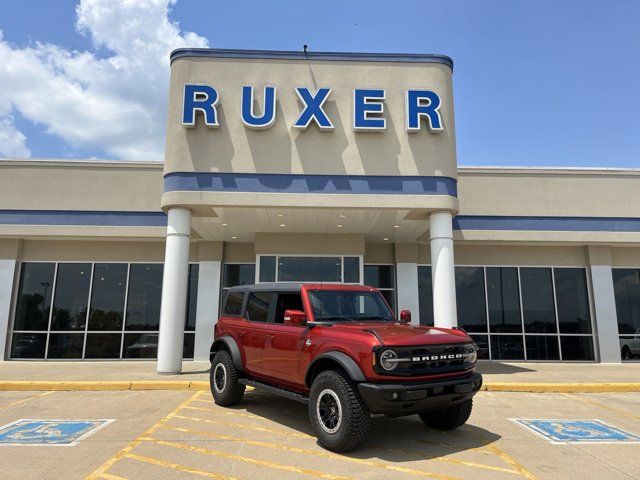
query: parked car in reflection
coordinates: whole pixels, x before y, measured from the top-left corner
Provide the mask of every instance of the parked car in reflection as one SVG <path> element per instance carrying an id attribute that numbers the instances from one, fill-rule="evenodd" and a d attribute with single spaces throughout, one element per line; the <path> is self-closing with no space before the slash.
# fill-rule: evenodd
<path id="1" fill-rule="evenodd" d="M 640 328 L 638 328 L 635 333 L 635 336 L 631 337 L 624 337 L 620 338 L 620 342 L 621 354 L 623 360 L 629 360 L 635 357 L 640 357 Z"/>
<path id="2" fill-rule="evenodd" d="M 136 342 L 126 348 L 126 352 L 124 356 L 127 358 L 148 358 L 157 356 L 158 340 L 158 334 L 142 334 Z"/>

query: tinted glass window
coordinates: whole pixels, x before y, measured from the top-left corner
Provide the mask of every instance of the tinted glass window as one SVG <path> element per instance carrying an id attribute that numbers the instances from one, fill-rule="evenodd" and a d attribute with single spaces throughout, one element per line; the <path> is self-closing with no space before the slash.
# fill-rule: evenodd
<path id="1" fill-rule="evenodd" d="M 123 354 L 123 358 L 157 358 L 158 338 L 158 334 L 154 333 L 127 333 L 124 335 Z"/>
<path id="2" fill-rule="evenodd" d="M 418 266 L 418 283 L 419 299 L 420 321 L 420 325 L 432 326 L 434 325 L 433 302 L 432 279 L 431 266 Z"/>
<path id="3" fill-rule="evenodd" d="M 281 293 L 277 295 L 277 302 L 274 320 L 275 323 L 284 323 L 284 314 L 286 310 L 297 310 L 304 311 L 304 309 L 300 293 Z"/>
<path id="4" fill-rule="evenodd" d="M 87 336 L 85 350 L 85 358 L 90 359 L 104 359 L 119 358 L 121 345 L 122 335 L 121 333 L 89 333 Z"/>
<path id="5" fill-rule="evenodd" d="M 273 295 L 271 292 L 256 292 L 254 293 L 250 293 L 247 303 L 246 312 L 246 316 L 248 320 L 256 322 L 268 322 L 269 311 Z"/>
<path id="6" fill-rule="evenodd" d="M 555 315 L 551 269 L 547 268 L 521 268 L 521 279 L 522 299 L 525 329 L 526 332 L 535 333 L 557 333 L 557 327 Z"/>
<path id="7" fill-rule="evenodd" d="M 51 327 L 52 330 L 84 330 L 86 319 L 89 289 L 91 274 L 91 264 L 62 263 L 58 265 Z"/>
<path id="8" fill-rule="evenodd" d="M 496 267 L 488 267 L 486 270 L 489 313 L 490 331 L 498 333 L 513 333 L 522 332 L 522 328 L 517 268 L 510 267 L 506 268 Z"/>
<path id="9" fill-rule="evenodd" d="M 478 347 L 477 355 L 478 353 L 478 359 L 490 359 L 489 350 L 488 335 L 472 335 L 471 337 L 476 343 Z"/>
<path id="10" fill-rule="evenodd" d="M 199 271 L 199 265 L 195 264 L 189 266 L 189 272 L 188 287 L 187 304 L 185 326 L 185 331 L 195 331 L 196 320 L 197 304 L 198 283 Z"/>
<path id="11" fill-rule="evenodd" d="M 556 335 L 550 336 L 526 335 L 527 360 L 559 360 L 558 338 Z"/>
<path id="12" fill-rule="evenodd" d="M 279 257 L 278 272 L 278 280 L 282 282 L 291 281 L 324 282 L 341 282 L 341 257 Z"/>
<path id="13" fill-rule="evenodd" d="M 260 282 L 276 282 L 276 256 L 260 256 L 260 276 L 259 278 Z"/>
<path id="14" fill-rule="evenodd" d="M 184 337 L 183 346 L 183 358 L 188 359 L 193 359 L 194 355 L 194 351 L 195 333 L 185 333 Z"/>
<path id="15" fill-rule="evenodd" d="M 91 330 L 121 330 L 122 326 L 127 270 L 127 264 L 95 264 L 94 269 L 91 304 L 88 329 Z"/>
<path id="16" fill-rule="evenodd" d="M 49 342 L 47 358 L 52 359 L 81 359 L 84 340 L 84 333 L 51 333 L 49 337 Z"/>
<path id="17" fill-rule="evenodd" d="M 585 269 L 579 268 L 555 268 L 554 273 L 556 300 L 560 333 L 591 333 L 591 321 L 589 307 Z"/>
<path id="18" fill-rule="evenodd" d="M 55 266 L 53 263 L 23 263 L 18 291 L 14 330 L 48 330 L 48 325 Z M 19 337 L 28 340 L 28 337 Z"/>
<path id="19" fill-rule="evenodd" d="M 309 292 L 309 298 L 313 311 L 315 321 L 366 321 L 375 320 L 392 321 L 394 318 L 390 310 L 378 292 L 372 291 L 317 290 Z"/>
<path id="20" fill-rule="evenodd" d="M 360 283 L 360 259 L 357 257 L 344 257 L 344 268 L 343 266 L 344 273 L 344 277 L 343 281 L 346 283 Z"/>
<path id="21" fill-rule="evenodd" d="M 567 361 L 576 360 L 587 360 L 594 361 L 593 336 L 561 336 L 560 338 L 563 360 Z"/>
<path id="22" fill-rule="evenodd" d="M 469 332 L 487 332 L 485 300 L 484 281 L 483 268 L 479 267 L 455 267 L 457 303 L 458 325 Z"/>
<path id="23" fill-rule="evenodd" d="M 519 360 L 524 359 L 524 354 L 523 339 L 522 335 L 491 335 L 491 353 L 493 359 L 510 360 Z"/>
<path id="24" fill-rule="evenodd" d="M 129 290 L 127 298 L 127 307 L 125 329 L 130 330 L 158 330 L 159 326 L 163 270 L 163 264 L 132 264 L 130 268 Z"/>
<path id="25" fill-rule="evenodd" d="M 378 288 L 395 288 L 394 275 L 394 265 L 364 265 L 364 284 L 370 286 Z"/>
<path id="26" fill-rule="evenodd" d="M 634 269 L 612 269 L 613 276 L 617 316 L 618 326 L 620 334 L 635 334 L 640 328 L 640 270 Z"/>
<path id="27" fill-rule="evenodd" d="M 241 315 L 242 306 L 244 299 L 245 292 L 229 291 L 226 296 L 225 305 L 224 311 L 225 315 L 235 315 L 233 316 Z"/>
<path id="28" fill-rule="evenodd" d="M 225 264 L 223 272 L 223 288 L 227 288 L 235 286 L 255 284 L 255 264 Z M 275 268 L 275 257 L 273 257 L 273 265 Z M 275 270 L 274 272 L 274 279 L 275 277 Z"/>
<path id="29" fill-rule="evenodd" d="M 11 353 L 11 358 L 20 358 L 43 359 L 45 355 L 46 341 L 46 333 L 39 334 L 29 333 L 14 333 L 12 338 Z"/>

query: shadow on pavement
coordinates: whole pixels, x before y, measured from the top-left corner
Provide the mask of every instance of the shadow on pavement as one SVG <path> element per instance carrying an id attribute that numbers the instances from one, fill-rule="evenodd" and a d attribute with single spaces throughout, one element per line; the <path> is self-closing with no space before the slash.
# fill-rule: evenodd
<path id="1" fill-rule="evenodd" d="M 482 374 L 508 374 L 526 372 L 534 372 L 535 370 L 530 368 L 526 368 L 518 365 L 514 365 L 498 362 L 500 361 L 491 360 L 493 361 L 479 361 L 477 364 L 477 371 Z"/>

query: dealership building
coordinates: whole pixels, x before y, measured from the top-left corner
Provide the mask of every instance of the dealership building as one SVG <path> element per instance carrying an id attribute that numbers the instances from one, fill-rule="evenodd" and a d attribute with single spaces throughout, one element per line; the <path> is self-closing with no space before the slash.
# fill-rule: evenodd
<path id="1" fill-rule="evenodd" d="M 222 299 L 229 287 L 242 284 L 291 281 L 361 283 L 378 287 L 395 311 L 411 310 L 413 324 L 464 328 L 479 345 L 481 358 L 499 360 L 616 362 L 640 359 L 640 170 L 564 168 L 457 167 L 451 58 L 437 55 L 329 53 L 183 49 L 172 52 L 165 155 L 164 163 L 61 160 L 0 160 L 0 350 L 5 360 L 157 359 L 159 372 L 179 372 L 183 359 L 207 360 Z"/>

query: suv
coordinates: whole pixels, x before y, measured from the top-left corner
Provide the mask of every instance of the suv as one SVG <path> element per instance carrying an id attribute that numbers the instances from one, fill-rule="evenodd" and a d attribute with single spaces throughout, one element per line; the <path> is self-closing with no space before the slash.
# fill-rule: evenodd
<path id="1" fill-rule="evenodd" d="M 403 310 L 398 321 L 379 290 L 367 286 L 334 284 L 295 284 L 280 283 L 234 287 L 228 290 L 222 315 L 215 327 L 211 356 L 210 385 L 215 402 L 223 407 L 240 403 L 247 384 L 307 404 L 311 423 L 320 443 L 331 451 L 353 450 L 367 438 L 372 414 L 382 414 L 395 417 L 416 414 L 430 427 L 445 430 L 457 428 L 466 422 L 472 410 L 472 398 L 482 385 L 482 376 L 475 372 L 477 346 L 463 330 L 410 325 L 410 311 Z"/>

